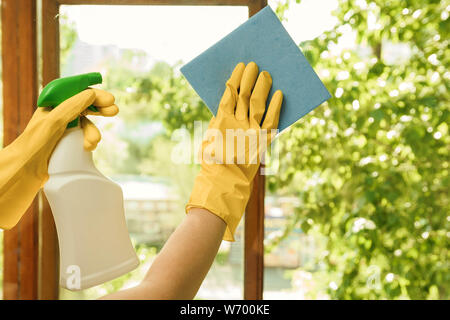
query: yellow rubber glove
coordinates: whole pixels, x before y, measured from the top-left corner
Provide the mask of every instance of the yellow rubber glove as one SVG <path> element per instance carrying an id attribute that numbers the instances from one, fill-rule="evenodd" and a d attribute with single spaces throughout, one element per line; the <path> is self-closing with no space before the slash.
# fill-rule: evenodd
<path id="1" fill-rule="evenodd" d="M 97 89 L 87 89 L 65 101 L 52 110 L 48 108 L 37 108 L 30 121 L 22 134 L 10 144 L 0 151 L 0 229 L 10 229 L 16 225 L 31 203 L 38 191 L 48 179 L 48 165 L 49 159 L 56 145 L 62 136 L 68 123 L 80 115 L 92 114 L 106 116 L 112 116 L 118 113 L 118 108 L 114 103 L 114 96 L 105 91 Z M 94 150 L 101 138 L 100 132 L 93 123 L 83 116 L 80 123 L 84 133 L 84 147 L 88 150 Z M 97 107 L 98 112 L 87 112 L 86 108 L 92 104 Z"/>
<path id="2" fill-rule="evenodd" d="M 282 92 L 278 90 L 274 93 L 263 122 L 260 126 L 266 107 L 266 103 L 272 83 L 271 75 L 265 70 L 258 75 L 258 67 L 253 61 L 246 66 L 242 63 L 238 64 L 226 84 L 226 88 L 218 108 L 217 116 L 212 118 L 206 133 L 206 137 L 202 144 L 201 170 L 196 178 L 191 196 L 186 208 L 187 213 L 193 207 L 204 208 L 223 219 L 227 225 L 223 240 L 234 241 L 234 233 L 244 213 L 251 192 L 252 182 L 260 166 L 261 155 L 271 143 L 277 129 L 283 97 Z M 245 146 L 239 145 L 239 139 L 246 142 Z"/>

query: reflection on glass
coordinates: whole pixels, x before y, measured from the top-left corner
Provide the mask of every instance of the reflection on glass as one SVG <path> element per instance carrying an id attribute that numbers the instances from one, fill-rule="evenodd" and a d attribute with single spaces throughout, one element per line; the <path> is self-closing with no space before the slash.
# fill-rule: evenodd
<path id="1" fill-rule="evenodd" d="M 123 189 L 128 229 L 141 263 L 135 271 L 102 285 L 80 292 L 73 292 L 61 289 L 60 299 L 92 299 L 139 283 L 162 246 L 184 217 L 184 206 L 190 194 L 193 181 L 200 167 L 192 162 L 177 164 L 171 153 L 177 142 L 172 139 L 175 130 L 183 127 L 192 134 L 194 120 L 209 121 L 210 113 L 179 72 L 180 65 L 188 61 L 247 19 L 247 7 L 199 7 L 115 6 L 62 6 L 60 19 L 61 53 L 61 72 L 63 76 L 95 71 L 101 72 L 104 79 L 101 88 L 112 92 L 121 111 L 118 116 L 111 118 L 91 118 L 102 132 L 102 140 L 94 154 L 94 160 L 99 170 L 119 184 Z M 232 244 L 223 242 L 215 261 L 196 298 L 201 299 L 242 299 L 242 231 L 237 234 L 238 241 Z M 205 30 L 204 26 L 209 24 L 213 27 Z"/>

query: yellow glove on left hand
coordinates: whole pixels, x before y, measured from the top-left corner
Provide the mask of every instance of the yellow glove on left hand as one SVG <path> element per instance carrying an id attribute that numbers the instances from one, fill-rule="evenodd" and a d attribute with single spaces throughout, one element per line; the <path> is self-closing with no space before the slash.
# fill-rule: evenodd
<path id="1" fill-rule="evenodd" d="M 48 179 L 48 163 L 53 150 L 65 131 L 67 124 L 78 116 L 90 114 L 94 115 L 113 116 L 118 113 L 118 108 L 114 103 L 114 96 L 105 91 L 97 89 L 87 89 L 63 102 L 54 109 L 46 108 L 37 108 L 30 121 L 22 134 L 10 144 L 0 151 L 0 228 L 9 229 L 15 226 L 25 212 L 39 190 Z M 84 149 L 93 150 L 101 139 L 100 133 L 93 123 L 83 116 L 80 123 L 84 133 Z M 92 105 L 96 106 L 99 112 L 87 112 L 86 108 Z"/>

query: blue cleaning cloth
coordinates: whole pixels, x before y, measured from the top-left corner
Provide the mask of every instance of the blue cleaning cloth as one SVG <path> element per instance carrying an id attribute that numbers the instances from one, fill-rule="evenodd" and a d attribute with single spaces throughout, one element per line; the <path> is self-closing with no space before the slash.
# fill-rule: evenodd
<path id="1" fill-rule="evenodd" d="M 248 63 L 254 61 L 258 66 L 260 71 L 265 70 L 272 74 L 273 84 L 267 104 L 270 102 L 270 98 L 277 89 L 282 90 L 284 98 L 279 121 L 279 131 L 283 130 L 331 97 L 329 93 L 302 53 L 287 32 L 276 15 L 268 5 L 229 34 L 204 52 L 182 67 L 181 71 L 191 85 L 215 116 L 225 88 L 225 84 L 236 65 L 240 62 Z"/>

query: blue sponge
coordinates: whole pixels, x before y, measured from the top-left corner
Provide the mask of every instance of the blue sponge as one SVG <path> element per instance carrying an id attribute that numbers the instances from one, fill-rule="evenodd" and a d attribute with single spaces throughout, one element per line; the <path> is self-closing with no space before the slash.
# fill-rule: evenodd
<path id="1" fill-rule="evenodd" d="M 272 74 L 273 84 L 270 96 L 278 89 L 282 90 L 284 97 L 283 105 L 281 111 L 279 125 L 279 131 L 283 130 L 331 97 L 329 93 L 302 53 L 287 32 L 276 15 L 269 6 L 267 6 L 225 37 L 181 68 L 183 74 L 211 111 L 215 116 L 221 98 L 225 89 L 225 84 L 237 63 L 242 62 L 246 64 L 253 61 L 258 65 L 260 71 L 265 70 Z"/>

